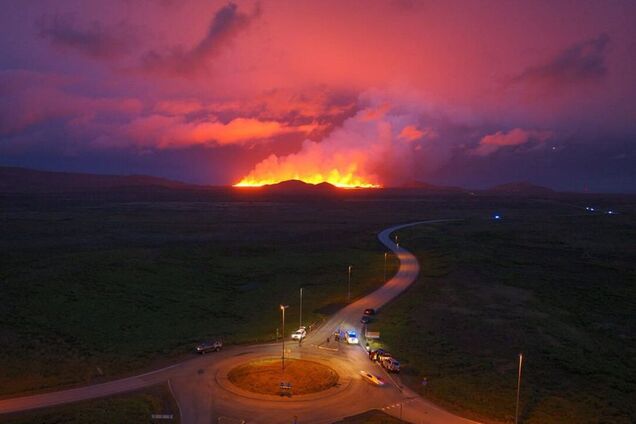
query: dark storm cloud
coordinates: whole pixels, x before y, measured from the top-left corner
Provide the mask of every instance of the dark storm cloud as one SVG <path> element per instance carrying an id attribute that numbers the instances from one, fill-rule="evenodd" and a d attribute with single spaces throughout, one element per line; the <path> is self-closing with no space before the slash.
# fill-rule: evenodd
<path id="1" fill-rule="evenodd" d="M 251 21 L 259 15 L 258 5 L 253 14 L 242 13 L 238 10 L 238 6 L 234 3 L 229 3 L 215 13 L 206 35 L 193 49 L 187 50 L 180 46 L 172 48 L 168 53 L 164 54 L 155 51 L 151 51 L 145 54 L 142 59 L 142 68 L 147 71 L 172 76 L 189 77 L 205 69 L 209 60 L 219 54 L 221 50 L 225 47 L 242 31 L 247 28 Z"/>
<path id="2" fill-rule="evenodd" d="M 70 15 L 57 15 L 53 16 L 44 16 L 38 21 L 37 26 L 41 37 L 47 40 L 55 47 L 71 50 L 82 55 L 95 59 L 112 59 L 123 55 L 128 52 L 129 46 L 134 39 L 129 28 L 123 23 L 111 28 L 106 28 L 99 22 L 95 21 L 87 25 L 83 26 L 76 23 L 74 16 Z"/>
<path id="3" fill-rule="evenodd" d="M 598 81 L 604 78 L 607 73 L 606 58 L 607 48 L 611 40 L 607 34 L 602 34 L 595 38 L 578 43 L 562 51 L 548 62 L 544 64 L 527 68 L 519 75 L 512 79 L 512 83 L 525 83 L 543 85 L 551 87 L 562 85 L 570 85 Z"/>

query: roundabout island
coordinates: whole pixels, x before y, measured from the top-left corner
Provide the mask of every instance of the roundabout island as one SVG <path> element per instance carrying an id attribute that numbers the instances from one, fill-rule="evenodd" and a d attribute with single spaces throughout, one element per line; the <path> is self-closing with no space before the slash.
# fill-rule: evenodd
<path id="1" fill-rule="evenodd" d="M 288 391 L 296 396 L 318 393 L 334 387 L 338 384 L 339 376 L 334 369 L 322 363 L 310 360 L 298 359 L 286 359 L 283 370 L 281 358 L 267 358 L 250 361 L 237 366 L 230 370 L 227 376 L 228 381 L 242 390 L 263 395 L 281 395 Z M 285 382 L 285 387 L 281 388 L 281 382 Z"/>

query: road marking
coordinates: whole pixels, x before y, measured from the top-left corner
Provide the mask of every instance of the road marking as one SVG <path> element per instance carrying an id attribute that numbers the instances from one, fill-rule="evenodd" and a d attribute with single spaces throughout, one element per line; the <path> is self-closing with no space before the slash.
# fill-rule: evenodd
<path id="1" fill-rule="evenodd" d="M 184 423 L 182 414 L 182 410 L 179 404 L 177 397 L 176 397 L 172 388 L 171 381 L 172 380 L 168 379 L 168 383 L 169 389 L 176 404 L 179 411 L 180 423 Z"/>
<path id="2" fill-rule="evenodd" d="M 404 401 L 392 404 L 381 408 L 381 410 L 388 410 L 390 409 L 399 407 L 401 405 L 405 405 L 412 402 L 416 400 L 418 398 L 409 398 L 405 400 Z"/>
<path id="3" fill-rule="evenodd" d="M 319 345 L 318 348 L 319 349 L 327 350 L 337 352 L 340 350 L 336 348 L 330 348 Z"/>

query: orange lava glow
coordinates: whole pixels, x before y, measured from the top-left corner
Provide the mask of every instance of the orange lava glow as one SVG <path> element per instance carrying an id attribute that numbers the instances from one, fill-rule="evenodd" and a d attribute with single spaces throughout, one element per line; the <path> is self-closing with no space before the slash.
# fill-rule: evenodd
<path id="1" fill-rule="evenodd" d="M 258 178 L 250 174 L 233 186 L 236 187 L 258 187 L 275 184 L 289 180 L 297 180 L 314 185 L 326 182 L 340 188 L 345 188 L 349 189 L 358 188 L 381 188 L 380 184 L 375 183 L 368 181 L 363 178 L 352 173 L 340 173 L 336 168 L 325 174 L 320 173 L 308 175 L 290 174 L 282 174 L 278 176 L 271 176 L 263 178 Z"/>

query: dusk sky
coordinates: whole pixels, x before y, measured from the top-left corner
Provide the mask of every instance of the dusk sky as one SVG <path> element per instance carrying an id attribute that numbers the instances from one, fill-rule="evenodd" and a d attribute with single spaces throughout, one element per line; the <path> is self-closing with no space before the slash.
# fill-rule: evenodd
<path id="1" fill-rule="evenodd" d="M 398 185 L 415 180 L 477 188 L 513 181 L 529 181 L 562 190 L 636 192 L 636 2 L 632 1 L 374 1 L 206 1 L 154 0 L 68 1 L 4 0 L 0 17 L 0 164 L 40 169 L 122 174 L 150 174 L 194 183 L 217 184 L 296 178 L 314 182 L 325 179 L 354 184 Z"/>

